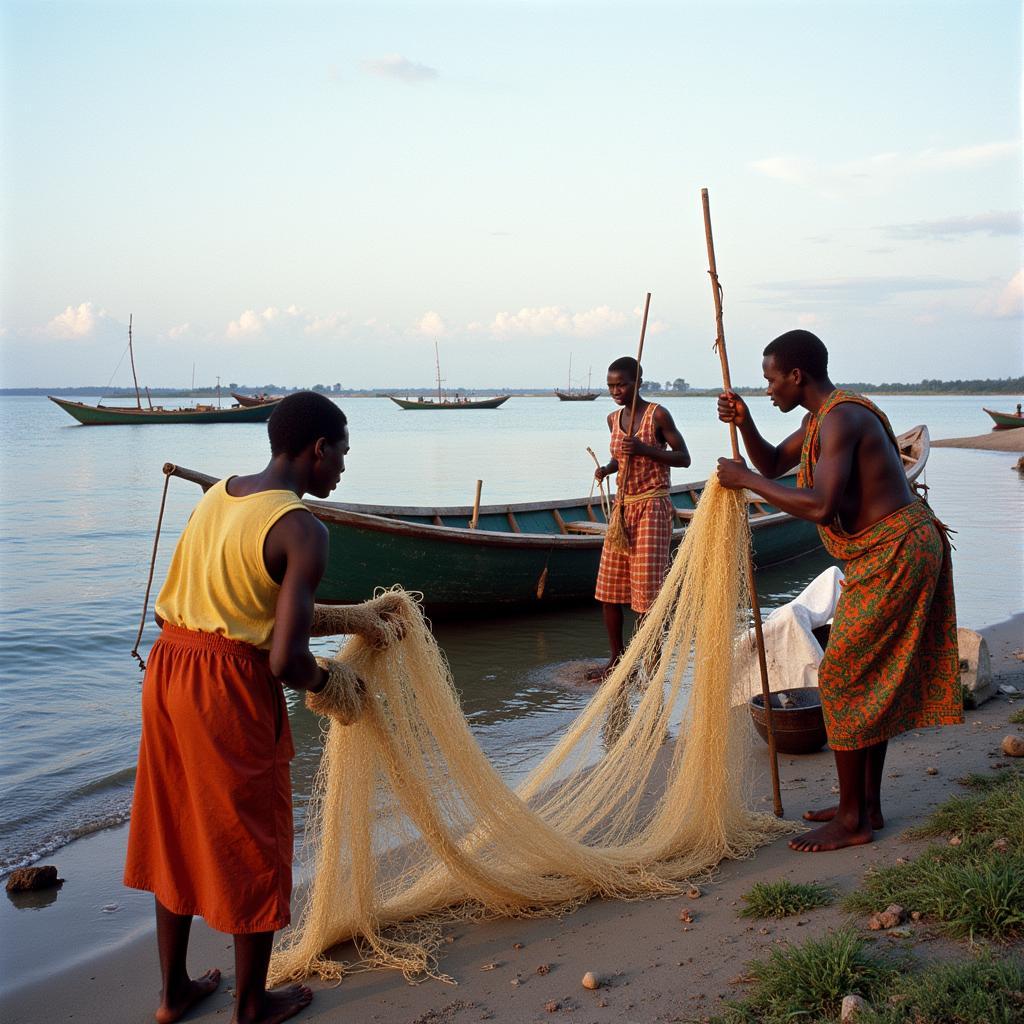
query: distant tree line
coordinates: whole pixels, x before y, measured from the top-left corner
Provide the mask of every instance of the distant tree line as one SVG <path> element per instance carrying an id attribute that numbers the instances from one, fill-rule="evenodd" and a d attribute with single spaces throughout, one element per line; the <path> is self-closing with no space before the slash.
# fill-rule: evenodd
<path id="1" fill-rule="evenodd" d="M 864 393 L 906 394 L 1024 394 L 1024 376 L 996 379 L 959 379 L 953 380 L 925 379 L 916 383 L 890 383 L 844 382 L 836 386 Z M 134 388 L 108 387 L 88 386 L 52 388 L 0 388 L 0 395 L 38 395 L 115 397 L 134 396 Z M 373 396 L 383 394 L 433 394 L 437 389 L 430 387 L 345 389 L 340 382 L 332 384 L 315 384 L 312 390 L 328 393 L 355 396 Z M 690 386 L 684 378 L 664 382 L 644 381 L 640 391 L 647 393 L 699 396 L 718 395 L 721 387 L 699 388 Z M 229 391 L 283 395 L 302 389 L 278 384 L 248 385 L 233 382 L 220 388 L 222 395 Z M 454 389 L 465 395 L 490 394 L 543 395 L 553 393 L 550 388 L 463 388 Z M 149 394 L 154 397 L 167 397 L 187 395 L 198 397 L 214 397 L 218 392 L 216 387 L 204 386 L 192 389 L 176 388 L 149 388 Z M 759 386 L 734 386 L 736 393 L 752 396 L 765 394 L 765 387 Z"/>

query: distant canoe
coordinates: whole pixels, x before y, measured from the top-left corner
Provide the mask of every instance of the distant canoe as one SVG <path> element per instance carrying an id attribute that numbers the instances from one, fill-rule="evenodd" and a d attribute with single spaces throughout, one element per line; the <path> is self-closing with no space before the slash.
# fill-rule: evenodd
<path id="1" fill-rule="evenodd" d="M 554 393 L 560 401 L 568 401 L 572 402 L 585 401 L 594 401 L 599 397 L 599 393 L 587 392 L 564 392 L 556 390 Z"/>
<path id="2" fill-rule="evenodd" d="M 991 417 L 995 424 L 994 430 L 1015 429 L 1024 427 L 1024 417 L 1016 413 L 1004 413 L 993 411 L 983 407 L 983 410 Z"/>
<path id="3" fill-rule="evenodd" d="M 190 408 L 166 409 L 161 407 L 145 408 L 93 406 L 49 396 L 47 397 L 83 425 L 114 425 L 232 423 L 254 423 L 268 420 L 278 402 L 264 403 L 255 407 L 236 406 L 225 408 L 202 405 Z"/>
<path id="4" fill-rule="evenodd" d="M 239 393 L 231 392 L 231 395 L 239 405 L 246 407 L 255 407 L 265 405 L 268 403 L 276 403 L 280 401 L 283 396 L 253 396 L 243 395 Z"/>
<path id="5" fill-rule="evenodd" d="M 496 409 L 511 397 L 507 395 L 479 400 L 474 399 L 458 400 L 402 399 L 389 395 L 391 400 L 405 410 L 443 409 L 447 410 L 454 409 Z"/>
<path id="6" fill-rule="evenodd" d="M 431 615 L 452 615 L 520 611 L 592 599 L 606 524 L 599 503 L 590 497 L 557 501 L 481 506 L 477 529 L 468 529 L 473 507 L 400 507 L 308 501 L 309 510 L 329 528 L 330 558 L 316 598 L 323 603 L 352 603 L 370 598 L 377 587 L 401 584 L 405 589 L 422 593 Z M 755 563 L 758 569 L 786 562 L 821 548 L 815 524 L 794 518 L 758 498 L 750 501 L 749 510 Z M 907 477 L 912 483 L 924 469 L 929 449 L 927 427 L 919 426 L 899 437 Z M 680 541 L 706 482 L 676 485 L 670 491 L 676 519 L 672 545 Z M 169 464 L 164 471 L 199 484 L 204 490 L 216 482 L 213 477 Z M 781 481 L 795 485 L 795 473 Z"/>

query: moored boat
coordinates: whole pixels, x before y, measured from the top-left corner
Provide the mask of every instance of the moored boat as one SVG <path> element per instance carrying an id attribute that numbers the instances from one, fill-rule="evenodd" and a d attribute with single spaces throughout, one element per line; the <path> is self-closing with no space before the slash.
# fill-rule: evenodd
<path id="1" fill-rule="evenodd" d="M 1021 412 L 1021 406 L 1018 404 L 1016 413 L 1004 413 L 991 410 L 983 407 L 983 410 L 991 417 L 995 424 L 994 430 L 1014 429 L 1024 427 L 1024 416 Z"/>
<path id="2" fill-rule="evenodd" d="M 464 398 L 434 400 L 420 396 L 416 399 L 401 399 L 394 396 L 387 396 L 404 410 L 445 409 L 494 409 L 503 404 L 510 396 L 505 395 L 484 399 L 473 399 Z"/>
<path id="3" fill-rule="evenodd" d="M 588 392 L 564 392 L 557 390 L 553 393 L 562 401 L 591 401 L 595 400 L 599 397 L 598 393 Z"/>
<path id="4" fill-rule="evenodd" d="M 144 408 L 135 368 L 132 327 L 133 319 L 130 314 L 128 329 L 128 345 L 135 391 L 136 407 L 91 405 L 50 396 L 48 398 L 83 425 L 131 425 L 181 423 L 191 424 L 241 422 L 263 422 L 268 420 L 279 400 L 250 408 L 241 405 L 224 408 L 219 406 L 198 404 L 194 406 L 171 409 L 153 405 L 147 387 L 146 391 L 148 407 Z M 219 401 L 219 377 L 217 392 Z"/>
<path id="5" fill-rule="evenodd" d="M 94 406 L 55 397 L 47 397 L 83 425 L 133 425 L 167 423 L 255 423 L 267 421 L 280 400 L 253 407 L 236 406 L 221 408 L 211 405 L 203 405 L 174 409 L 166 409 L 160 406 L 145 408 L 102 406 Z"/>
<path id="6" fill-rule="evenodd" d="M 268 403 L 275 403 L 280 401 L 283 396 L 262 394 L 258 395 L 245 395 L 231 391 L 231 397 L 240 405 L 246 407 L 255 407 L 264 405 Z"/>
<path id="7" fill-rule="evenodd" d="M 407 590 L 420 592 L 431 615 L 527 610 L 592 599 L 606 523 L 599 504 L 593 497 L 561 501 L 480 506 L 477 529 L 469 529 L 473 506 L 441 507 L 388 506 L 306 501 L 313 514 L 328 527 L 331 539 L 329 561 L 316 598 L 328 603 L 352 603 L 370 598 L 376 588 L 400 584 Z M 815 525 L 793 517 L 754 497 L 749 504 L 755 564 L 759 569 L 788 561 L 819 549 L 820 542 Z M 679 544 L 704 486 L 703 482 L 677 485 L 669 490 L 676 518 L 672 545 Z M 908 479 L 913 482 L 924 469 L 929 449 L 927 427 L 919 426 L 899 437 Z M 168 463 L 163 471 L 198 484 L 205 490 L 217 481 L 213 477 Z M 795 473 L 782 481 L 794 486 Z"/>

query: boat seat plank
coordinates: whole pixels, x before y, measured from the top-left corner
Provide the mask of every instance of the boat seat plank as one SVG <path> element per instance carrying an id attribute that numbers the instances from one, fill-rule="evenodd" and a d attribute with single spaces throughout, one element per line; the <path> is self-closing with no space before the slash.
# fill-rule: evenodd
<path id="1" fill-rule="evenodd" d="M 569 534 L 603 535 L 607 531 L 608 527 L 607 523 L 593 522 L 571 522 L 566 524 L 566 529 Z"/>
<path id="2" fill-rule="evenodd" d="M 567 525 L 561 514 L 557 508 L 552 508 L 551 511 L 553 517 L 561 533 L 566 535 L 569 531 Z"/>
<path id="3" fill-rule="evenodd" d="M 507 512 L 507 519 L 509 526 L 513 533 L 520 533 L 522 532 L 514 514 L 510 508 Z"/>

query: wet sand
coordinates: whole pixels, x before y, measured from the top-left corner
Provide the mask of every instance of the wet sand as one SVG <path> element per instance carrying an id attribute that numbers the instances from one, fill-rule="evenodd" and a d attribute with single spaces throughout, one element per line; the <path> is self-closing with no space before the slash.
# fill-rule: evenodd
<path id="1" fill-rule="evenodd" d="M 1005 760 L 998 751 L 1003 735 L 1024 730 L 1008 723 L 1012 702 L 999 696 L 968 715 L 965 726 L 910 733 L 891 742 L 883 794 L 888 825 L 873 844 L 829 854 L 799 854 L 789 850 L 784 839 L 764 848 L 752 860 L 724 863 L 713 881 L 701 884 L 701 897 L 627 902 L 594 901 L 564 918 L 457 925 L 449 929 L 440 967 L 460 983 L 455 987 L 432 981 L 410 987 L 396 972 L 380 971 L 352 975 L 335 987 L 314 980 L 315 1002 L 297 1021 L 379 1021 L 385 1024 L 465 1024 L 482 1020 L 510 1023 L 559 1019 L 644 1024 L 712 1014 L 724 998 L 741 997 L 744 965 L 782 941 L 799 941 L 834 930 L 847 916 L 834 906 L 777 922 L 749 921 L 738 916 L 742 896 L 756 881 L 818 882 L 849 893 L 871 865 L 887 865 L 920 847 L 901 838 L 903 831 L 960 789 L 954 779 L 969 772 L 988 772 Z M 58 1021 L 151 1021 L 159 983 L 152 926 L 127 928 L 114 949 L 90 949 L 88 932 L 101 933 L 102 905 L 136 898 L 148 906 L 149 896 L 118 890 L 124 829 L 104 833 L 67 850 L 71 859 L 55 858 L 70 883 L 51 905 L 29 914 L 58 947 L 74 942 L 82 959 L 58 975 L 37 962 L 37 980 L 11 991 L 13 979 L 7 976 L 0 1011 L 5 1024 L 51 1024 Z M 832 756 L 826 752 L 779 759 L 787 818 L 834 801 Z M 220 991 L 184 1019 L 191 1021 L 226 1021 L 230 1018 L 233 975 L 230 938 L 195 922 L 190 968 L 196 973 L 216 965 L 226 972 Z M 985 631 L 998 677 L 1022 689 L 1016 708 L 1024 704 L 1024 613 Z M 607 982 L 595 992 L 582 989 L 579 979 L 591 970 Z M 770 810 L 767 769 L 757 788 L 758 805 Z M 923 955 L 940 956 L 944 943 L 930 938 Z M 88 868 L 92 890 L 84 893 L 81 873 Z M 8 917 L 4 942 L 17 942 Z M 682 908 L 690 908 L 693 923 L 679 921 Z"/>
<path id="2" fill-rule="evenodd" d="M 1024 427 L 1014 429 L 1002 430 L 993 430 L 985 434 L 969 437 L 932 440 L 930 445 L 937 447 L 970 448 L 1015 453 L 1024 451 Z"/>

